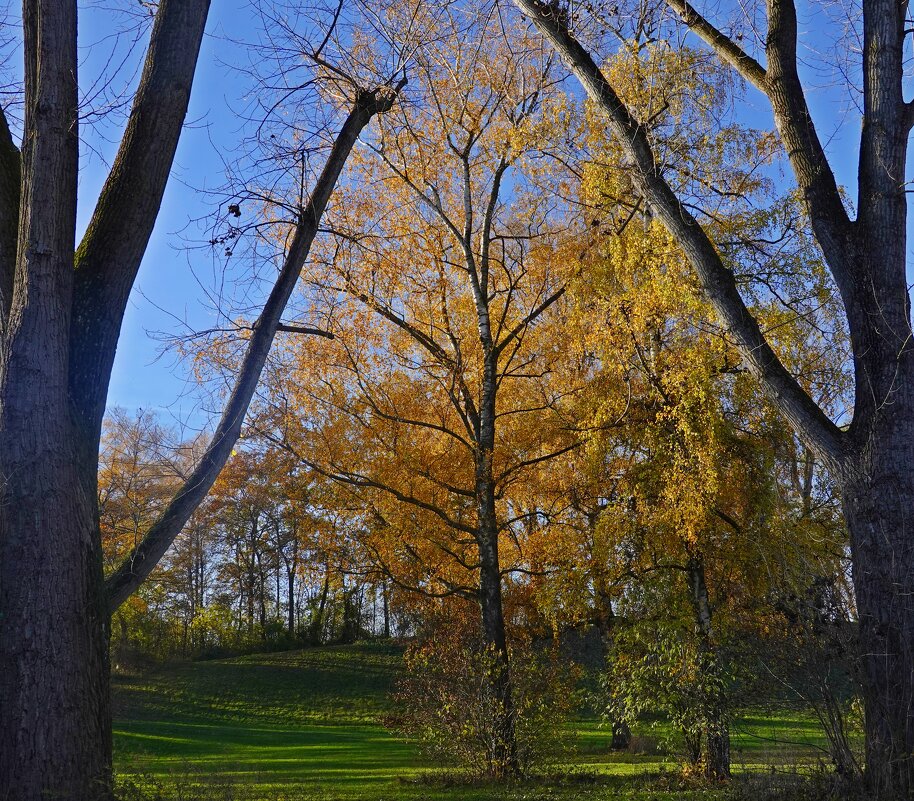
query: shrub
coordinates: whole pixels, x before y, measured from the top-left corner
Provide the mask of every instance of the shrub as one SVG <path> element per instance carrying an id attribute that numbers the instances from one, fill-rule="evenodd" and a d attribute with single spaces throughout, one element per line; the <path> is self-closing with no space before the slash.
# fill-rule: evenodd
<path id="1" fill-rule="evenodd" d="M 499 773 L 496 761 L 500 743 L 497 722 L 497 702 L 487 678 L 495 665 L 493 653 L 485 647 L 469 620 L 450 620 L 429 627 L 429 635 L 413 644 L 405 655 L 406 674 L 398 684 L 394 698 L 399 713 L 387 720 L 389 725 L 417 738 L 430 756 L 460 767 L 477 776 L 495 776 Z M 510 659 L 517 751 L 521 772 L 526 774 L 545 765 L 562 750 L 565 738 L 564 723 L 574 707 L 574 671 L 545 650 L 528 641 L 514 641 L 510 648 Z"/>

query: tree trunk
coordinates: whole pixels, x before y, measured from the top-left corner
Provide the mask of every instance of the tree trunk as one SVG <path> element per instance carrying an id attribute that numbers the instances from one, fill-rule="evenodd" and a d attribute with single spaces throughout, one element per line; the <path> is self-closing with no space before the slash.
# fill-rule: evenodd
<path id="1" fill-rule="evenodd" d="M 703 561 L 700 555 L 689 558 L 687 574 L 689 583 L 690 597 L 695 615 L 695 630 L 699 640 L 699 654 L 704 675 L 699 680 L 704 682 L 703 696 L 704 735 L 706 748 L 703 760 L 705 776 L 710 780 L 718 781 L 730 778 L 730 742 L 726 711 L 726 702 L 721 693 L 719 656 L 713 638 L 712 612 L 709 600 Z"/>
<path id="2" fill-rule="evenodd" d="M 294 637 L 295 633 L 296 614 L 295 595 L 295 579 L 296 567 L 294 562 L 287 568 L 287 588 L 288 610 L 288 617 L 287 626 L 290 637 Z"/>
<path id="3" fill-rule="evenodd" d="M 914 509 L 911 504 L 914 497 L 914 435 L 896 430 L 893 442 L 871 433 L 866 456 L 845 478 L 842 489 L 843 504 L 852 542 L 853 572 L 860 632 L 860 648 L 865 707 L 866 753 L 866 779 L 874 799 L 914 798 Z M 895 426 L 900 429 L 903 424 L 899 419 Z M 892 447 L 898 441 L 905 447 Z"/>
<path id="4" fill-rule="evenodd" d="M 491 760 L 493 777 L 502 778 L 517 775 L 520 771 L 516 740 L 513 692 L 502 602 L 502 592 L 497 539 L 482 541 L 480 548 L 480 593 L 483 639 L 486 650 L 485 665 L 489 672 L 488 681 L 493 700 L 493 738 Z"/>
<path id="5" fill-rule="evenodd" d="M 317 609 L 309 625 L 309 639 L 312 645 L 321 645 L 322 639 L 325 610 L 329 592 L 330 574 L 330 568 L 328 564 L 325 568 L 325 574 L 320 597 Z"/>
<path id="6" fill-rule="evenodd" d="M 602 580 L 598 580 L 596 617 L 600 635 L 601 651 L 604 669 L 608 669 L 610 661 L 613 657 L 612 651 L 613 641 L 613 627 L 615 619 L 615 615 L 612 604 L 612 598 L 606 589 Z M 624 720 L 612 720 L 611 725 L 611 731 L 612 735 L 610 749 L 619 751 L 627 749 L 631 741 L 631 729 Z M 597 519 L 594 515 L 594 524 Z"/>
<path id="7" fill-rule="evenodd" d="M 22 152 L 22 201 L 15 275 L 9 317 L 0 311 L 0 617 L 0 793 L 16 801 L 104 798 L 110 796 L 111 750 L 108 649 L 110 618 L 104 590 L 96 491 L 97 447 L 77 435 L 67 388 L 75 226 L 77 169 L 76 2 L 23 4 L 26 72 L 25 140 Z"/>

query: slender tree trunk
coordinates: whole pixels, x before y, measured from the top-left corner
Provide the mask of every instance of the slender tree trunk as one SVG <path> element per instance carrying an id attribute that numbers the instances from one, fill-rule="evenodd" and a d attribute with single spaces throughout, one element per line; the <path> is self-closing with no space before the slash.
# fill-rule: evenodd
<path id="1" fill-rule="evenodd" d="M 612 659 L 613 631 L 615 616 L 612 604 L 612 598 L 602 585 L 597 592 L 597 622 L 600 634 L 601 650 L 604 668 L 608 668 L 610 660 Z M 627 723 L 623 720 L 613 720 L 611 724 L 612 737 L 610 746 L 611 750 L 624 750 L 628 747 L 631 740 L 631 731 Z"/>
<path id="2" fill-rule="evenodd" d="M 710 607 L 703 560 L 698 556 L 693 556 L 689 561 L 687 573 L 691 600 L 695 615 L 695 628 L 699 641 L 699 654 L 705 675 L 701 678 L 708 688 L 703 695 L 705 726 L 704 736 L 706 748 L 704 756 L 704 768 L 706 777 L 711 780 L 722 780 L 730 777 L 730 741 L 725 702 L 718 687 L 720 668 L 720 660 L 713 638 L 712 612 Z"/>
<path id="3" fill-rule="evenodd" d="M 288 610 L 288 619 L 287 623 L 289 636 L 295 636 L 296 615 L 295 592 L 295 580 L 296 566 L 294 562 L 289 565 L 287 572 L 287 588 Z"/>
<path id="4" fill-rule="evenodd" d="M 486 649 L 486 664 L 489 671 L 489 681 L 494 703 L 494 732 L 496 740 L 493 744 L 492 762 L 494 776 L 499 777 L 517 775 L 520 771 L 516 741 L 513 692 L 502 602 L 502 592 L 497 537 L 483 541 L 480 545 L 480 594 L 483 638 Z"/>
<path id="5" fill-rule="evenodd" d="M 490 672 L 489 681 L 494 703 L 494 724 L 496 741 L 493 745 L 492 764 L 494 774 L 499 777 L 512 776 L 520 773 L 515 727 L 516 719 L 502 599 L 502 581 L 499 557 L 499 531 L 497 522 L 492 459 L 495 438 L 496 356 L 491 352 L 487 357 L 480 404 L 480 424 L 476 458 L 476 493 L 480 566 L 480 598 L 483 638 Z"/>
<path id="6" fill-rule="evenodd" d="M 310 632 L 309 638 L 314 645 L 321 645 L 322 637 L 324 623 L 325 610 L 329 592 L 330 574 L 330 569 L 328 564 L 325 568 L 325 574 L 317 610 L 309 626 Z"/>
<path id="7" fill-rule="evenodd" d="M 384 639 L 390 639 L 391 633 L 389 600 L 388 593 L 389 593 L 387 580 L 384 580 L 382 584 L 383 619 L 383 623 Z"/>

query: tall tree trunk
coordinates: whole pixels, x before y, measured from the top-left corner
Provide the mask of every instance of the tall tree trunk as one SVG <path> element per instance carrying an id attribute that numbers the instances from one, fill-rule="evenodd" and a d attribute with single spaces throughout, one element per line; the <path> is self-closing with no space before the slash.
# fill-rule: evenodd
<path id="1" fill-rule="evenodd" d="M 872 445 L 854 471 L 849 471 L 843 483 L 843 506 L 851 537 L 865 705 L 866 778 L 875 799 L 914 798 L 914 503 L 914 432 L 894 431 L 894 443 L 886 437 L 872 436 Z M 900 419 L 894 423 L 899 430 L 905 423 Z"/>
<path id="2" fill-rule="evenodd" d="M 94 799 L 110 795 L 111 753 L 108 650 L 110 617 L 104 591 L 96 492 L 97 449 L 76 434 L 67 389 L 75 227 L 77 163 L 76 2 L 26 2 L 23 7 L 26 71 L 25 140 L 22 152 L 22 213 L 19 224 L 15 277 L 8 320 L 0 309 L 0 566 L 0 791 L 17 801 L 38 801 L 45 798 Z"/>
<path id="3" fill-rule="evenodd" d="M 498 355 L 492 347 L 487 308 L 482 297 L 477 296 L 477 309 L 481 337 L 486 353 L 480 403 L 478 436 L 475 458 L 475 490 L 477 509 L 477 537 L 480 561 L 480 577 L 479 598 L 481 609 L 483 641 L 485 645 L 490 687 L 494 703 L 493 715 L 495 741 L 492 748 L 492 771 L 496 777 L 514 776 L 520 773 L 516 736 L 516 716 L 502 601 L 502 580 L 499 556 L 499 530 L 496 511 L 493 459 L 495 436 Z"/>
<path id="4" fill-rule="evenodd" d="M 720 680 L 720 661 L 713 637 L 712 613 L 709 600 L 703 560 L 700 555 L 689 558 L 687 574 L 691 600 L 695 616 L 695 629 L 699 642 L 699 654 L 704 675 L 698 679 L 706 683 L 702 698 L 705 707 L 703 714 L 705 719 L 704 734 L 705 745 L 704 764 L 705 776 L 711 780 L 727 779 L 730 775 L 730 741 L 725 702 L 721 695 Z"/>

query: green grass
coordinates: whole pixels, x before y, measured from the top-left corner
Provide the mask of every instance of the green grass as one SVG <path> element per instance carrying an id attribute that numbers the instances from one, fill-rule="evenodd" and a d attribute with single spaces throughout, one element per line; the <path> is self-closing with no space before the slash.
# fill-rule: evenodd
<path id="1" fill-rule="evenodd" d="M 374 643 L 199 662 L 164 668 L 143 678 L 115 678 L 115 766 L 129 797 L 130 783 L 142 788 L 142 798 L 235 799 L 315 799 L 321 801 L 436 801 L 440 799 L 526 801 L 553 799 L 624 798 L 628 800 L 710 798 L 710 791 L 662 791 L 644 776 L 675 769 L 675 756 L 616 754 L 609 752 L 610 733 L 594 719 L 571 723 L 575 748 L 564 767 L 566 778 L 528 783 L 514 787 L 448 786 L 448 772 L 424 760 L 414 744 L 386 730 L 381 722 L 389 707 L 388 694 L 399 669 L 402 654 L 395 648 Z M 736 769 L 813 762 L 825 744 L 818 726 L 806 716 L 746 716 L 733 726 L 733 761 Z M 635 734 L 655 740 L 670 740 L 668 726 L 645 726 Z"/>

